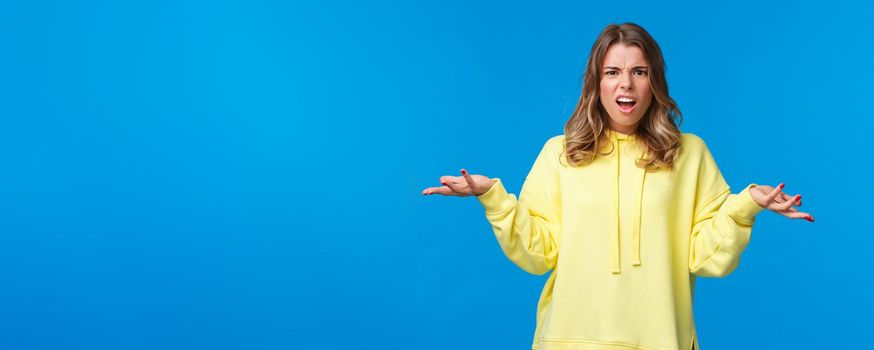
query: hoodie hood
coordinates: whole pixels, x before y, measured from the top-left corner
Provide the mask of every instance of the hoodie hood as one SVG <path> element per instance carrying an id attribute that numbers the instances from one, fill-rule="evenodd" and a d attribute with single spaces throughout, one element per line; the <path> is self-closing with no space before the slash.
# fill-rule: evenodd
<path id="1" fill-rule="evenodd" d="M 620 222 L 622 222 L 620 215 L 632 215 L 633 221 L 625 220 L 626 223 L 632 222 L 632 265 L 641 266 L 641 230 L 642 202 L 646 173 L 645 169 L 636 166 L 629 168 L 626 163 L 623 167 L 622 157 L 640 158 L 641 154 L 640 149 L 636 146 L 636 139 L 634 134 L 624 134 L 607 128 L 607 135 L 613 150 L 606 157 L 610 158 L 612 174 L 611 178 L 613 185 L 612 192 L 612 208 L 613 215 L 611 219 L 613 229 L 610 231 L 611 257 L 612 274 L 621 274 L 620 261 L 621 256 L 620 251 Z M 632 199 L 632 213 L 621 213 L 620 198 Z M 620 181 L 620 173 L 624 176 L 630 176 L 635 186 L 628 188 L 621 188 Z M 634 191 L 631 195 L 626 194 L 620 197 L 620 191 Z"/>

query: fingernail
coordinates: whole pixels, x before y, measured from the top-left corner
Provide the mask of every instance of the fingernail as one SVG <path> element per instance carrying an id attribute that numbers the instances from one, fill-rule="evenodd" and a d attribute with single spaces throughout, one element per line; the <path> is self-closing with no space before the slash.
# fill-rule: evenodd
<path id="1" fill-rule="evenodd" d="M 446 185 L 446 182 L 441 182 L 442 185 Z"/>
<path id="2" fill-rule="evenodd" d="M 784 187 L 784 183 L 781 183 L 779 186 L 779 188 L 783 188 Z"/>
<path id="3" fill-rule="evenodd" d="M 466 172 L 463 168 L 461 171 L 462 174 L 466 174 Z"/>

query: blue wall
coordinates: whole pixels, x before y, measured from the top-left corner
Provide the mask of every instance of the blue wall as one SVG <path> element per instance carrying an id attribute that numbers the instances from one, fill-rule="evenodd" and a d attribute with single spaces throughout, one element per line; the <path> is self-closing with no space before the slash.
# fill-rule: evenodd
<path id="1" fill-rule="evenodd" d="M 473 198 L 422 196 L 419 191 L 462 169 L 502 179 L 516 194 L 544 140 L 560 133 L 578 97 L 584 64 L 593 41 L 607 23 L 633 21 L 645 27 L 661 45 L 667 62 L 670 91 L 686 117 L 680 129 L 704 137 L 735 193 L 751 182 L 774 185 L 785 181 L 787 193 L 799 193 L 817 221 L 791 220 L 770 211 L 760 214 L 740 267 L 725 279 L 698 279 L 694 309 L 703 349 L 840 348 L 866 344 L 872 305 L 871 229 L 863 225 L 872 191 L 869 166 L 873 69 L 871 7 L 834 0 L 805 6 L 794 3 L 657 4 L 653 2 L 596 3 L 558 2 L 534 6 L 532 2 L 311 2 L 211 1 L 75 2 L 20 1 L 2 6 L 0 25 L 0 349 L 351 349 L 525 349 L 531 344 L 537 298 L 546 276 L 529 275 L 504 258 L 479 205 Z"/>

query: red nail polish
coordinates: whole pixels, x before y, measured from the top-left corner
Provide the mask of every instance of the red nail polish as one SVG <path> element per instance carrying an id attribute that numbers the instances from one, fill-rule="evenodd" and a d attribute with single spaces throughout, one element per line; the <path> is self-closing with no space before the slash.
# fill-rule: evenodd
<path id="1" fill-rule="evenodd" d="M 781 183 L 779 186 L 779 188 L 783 188 L 784 187 L 784 183 Z"/>
<path id="2" fill-rule="evenodd" d="M 463 168 L 461 171 L 462 174 L 466 174 L 466 172 Z"/>

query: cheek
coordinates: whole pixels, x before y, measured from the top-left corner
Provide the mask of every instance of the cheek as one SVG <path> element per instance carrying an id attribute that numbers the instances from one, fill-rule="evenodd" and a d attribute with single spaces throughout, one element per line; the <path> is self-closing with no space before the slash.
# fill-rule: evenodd
<path id="1" fill-rule="evenodd" d="M 603 80 L 600 84 L 600 96 L 603 102 L 605 100 L 609 100 L 612 95 L 613 89 L 610 82 L 604 81 Z"/>
<path id="2" fill-rule="evenodd" d="M 642 102 L 648 106 L 651 102 L 653 98 L 652 91 L 648 81 L 647 81 L 640 85 L 641 86 L 639 90 L 642 96 L 646 96 Z"/>
<path id="3" fill-rule="evenodd" d="M 653 97 L 652 94 L 652 90 L 651 92 L 648 88 L 644 94 L 645 97 L 646 95 L 646 101 L 643 103 L 646 103 L 648 105 L 652 104 Z"/>

